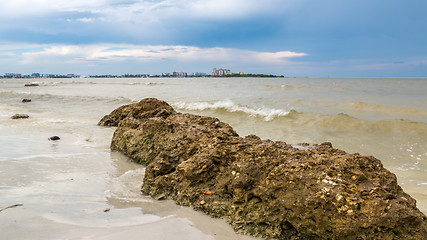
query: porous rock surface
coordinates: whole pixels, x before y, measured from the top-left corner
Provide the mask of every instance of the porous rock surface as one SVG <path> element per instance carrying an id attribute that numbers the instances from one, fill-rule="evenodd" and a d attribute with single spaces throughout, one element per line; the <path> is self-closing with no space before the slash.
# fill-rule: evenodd
<path id="1" fill-rule="evenodd" d="M 120 107 L 102 119 L 98 124 L 105 126 L 117 126 L 111 145 L 112 150 L 121 152 L 138 162 L 147 166 L 141 192 L 148 194 L 157 199 L 174 199 L 178 205 L 190 206 L 212 216 L 225 219 L 239 232 L 268 239 L 427 239 L 427 217 L 417 209 L 415 200 L 403 191 L 397 183 L 396 176 L 383 167 L 382 163 L 374 157 L 347 153 L 341 150 L 333 148 L 330 143 L 296 148 L 284 142 L 265 140 L 253 135 L 242 138 L 227 124 L 215 118 L 177 113 L 168 103 L 149 97 L 137 103 Z"/>

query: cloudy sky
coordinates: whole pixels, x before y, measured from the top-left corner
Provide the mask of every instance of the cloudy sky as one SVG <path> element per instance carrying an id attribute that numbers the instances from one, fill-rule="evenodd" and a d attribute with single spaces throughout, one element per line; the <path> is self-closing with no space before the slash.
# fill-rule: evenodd
<path id="1" fill-rule="evenodd" d="M 45 73 L 108 74 L 143 73 L 155 74 L 177 71 L 209 73 L 215 67 L 250 73 L 264 73 L 290 76 L 333 77 L 427 77 L 427 0 L 235 0 L 0 0 L 0 75 L 9 72 L 28 74 L 35 72 Z"/>

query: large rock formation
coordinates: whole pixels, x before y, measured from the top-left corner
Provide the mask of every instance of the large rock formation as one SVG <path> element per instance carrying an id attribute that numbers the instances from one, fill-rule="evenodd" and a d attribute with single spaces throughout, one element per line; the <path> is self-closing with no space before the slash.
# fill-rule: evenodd
<path id="1" fill-rule="evenodd" d="M 117 126 L 111 145 L 112 150 L 122 152 L 137 162 L 147 165 L 142 188 L 142 192 L 150 195 L 157 199 L 173 198 L 177 204 L 189 206 L 213 216 L 226 219 L 237 231 L 269 239 L 427 239 L 427 223 L 426 216 L 416 208 L 416 201 L 401 189 L 394 174 L 385 169 L 379 160 L 371 156 L 362 156 L 358 154 L 350 154 L 338 149 L 334 149 L 330 143 L 296 148 L 283 142 L 263 140 L 253 134 L 241 139 L 229 125 L 215 118 L 177 113 L 165 102 L 154 99 L 145 99 L 137 103 L 120 107 L 102 119 L 98 125 Z"/>

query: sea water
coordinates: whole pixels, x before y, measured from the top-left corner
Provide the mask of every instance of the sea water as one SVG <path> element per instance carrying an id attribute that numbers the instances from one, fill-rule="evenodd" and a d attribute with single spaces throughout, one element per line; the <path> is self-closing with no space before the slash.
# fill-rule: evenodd
<path id="1" fill-rule="evenodd" d="M 0 234 L 7 239 L 114 239 L 125 236 L 129 239 L 138 238 L 143 234 L 148 239 L 251 239 L 245 236 L 236 235 L 229 226 L 220 220 L 215 220 L 186 208 L 179 207 L 169 201 L 155 201 L 139 192 L 145 169 L 118 153 L 110 152 L 109 146 L 114 129 L 95 125 L 102 117 L 121 105 L 133 103 L 148 97 L 154 97 L 168 102 L 178 111 L 215 117 L 231 125 L 241 137 L 253 133 L 264 139 L 278 140 L 293 144 L 305 142 L 310 144 L 328 141 L 335 147 L 351 153 L 358 152 L 365 155 L 372 155 L 381 160 L 385 167 L 397 176 L 399 185 L 416 200 L 418 208 L 427 214 L 427 79 L 365 79 L 275 78 L 133 78 L 111 79 L 76 78 L 72 79 L 0 79 L 0 209 L 17 204 L 21 206 L 0 211 Z M 13 114 L 29 114 L 29 119 L 9 119 Z M 60 137 L 60 141 L 49 141 L 48 138 L 55 135 Z M 31 81 L 39 86 L 25 87 Z M 23 98 L 32 99 L 27 103 L 22 102 Z"/>

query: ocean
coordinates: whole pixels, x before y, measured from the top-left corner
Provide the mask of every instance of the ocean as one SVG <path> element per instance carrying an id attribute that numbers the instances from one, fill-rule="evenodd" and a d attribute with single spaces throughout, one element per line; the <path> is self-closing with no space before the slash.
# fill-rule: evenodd
<path id="1" fill-rule="evenodd" d="M 397 176 L 399 185 L 416 200 L 418 208 L 427 215 L 427 79 L 327 78 L 98 78 L 75 78 L 71 79 L 0 79 L 0 239 L 115 239 L 119 237 L 129 239 L 185 239 L 256 239 L 236 234 L 224 221 L 211 218 L 188 208 L 175 205 L 172 201 L 155 201 L 139 192 L 145 168 L 136 164 L 121 154 L 109 151 L 109 147 L 114 128 L 97 127 L 98 120 L 119 106 L 136 102 L 144 98 L 153 97 L 166 101 L 178 111 L 216 117 L 232 126 L 241 137 L 254 133 L 263 139 L 278 140 L 293 144 L 331 142 L 334 147 L 353 153 L 372 155 L 381 160 L 385 167 Z M 28 119 L 10 119 L 15 114 L 28 114 Z M 60 141 L 47 140 L 52 136 L 60 136 Z M 35 83 L 39 86 L 24 86 L 28 83 Z M 32 99 L 25 104 L 21 99 Z M 12 209 L 7 207 L 20 204 Z"/>

